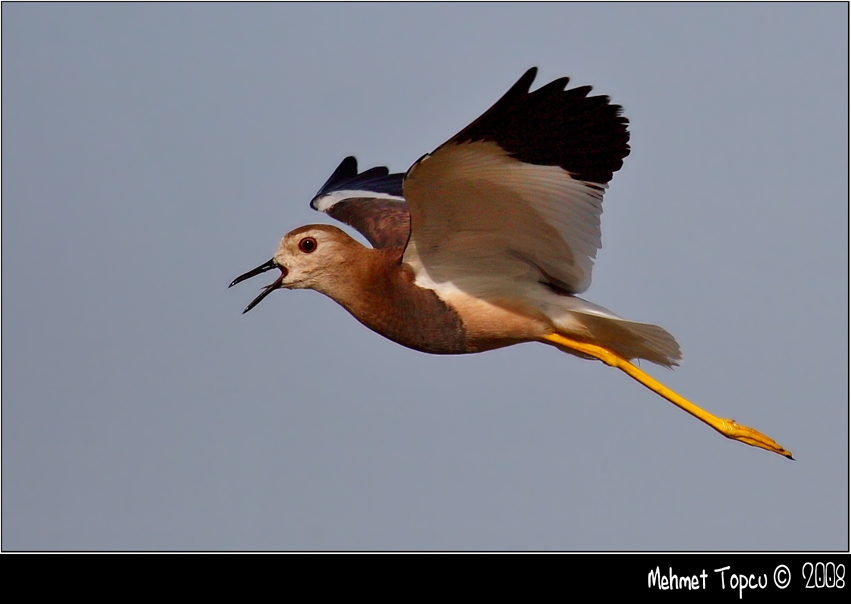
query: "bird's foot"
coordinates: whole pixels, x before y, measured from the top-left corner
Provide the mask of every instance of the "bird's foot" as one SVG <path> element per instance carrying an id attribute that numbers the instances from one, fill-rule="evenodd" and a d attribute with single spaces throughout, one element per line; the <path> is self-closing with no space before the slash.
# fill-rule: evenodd
<path id="1" fill-rule="evenodd" d="M 712 426 L 720 433 L 728 438 L 782 455 L 790 459 L 794 460 L 792 454 L 773 440 L 755 429 L 737 423 L 732 419 L 721 419 L 718 426 Z"/>

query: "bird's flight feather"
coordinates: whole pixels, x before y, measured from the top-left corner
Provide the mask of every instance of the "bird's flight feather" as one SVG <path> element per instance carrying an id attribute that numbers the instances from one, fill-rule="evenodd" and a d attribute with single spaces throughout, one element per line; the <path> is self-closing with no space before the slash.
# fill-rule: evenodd
<path id="1" fill-rule="evenodd" d="M 386 167 L 375 167 L 361 173 L 357 173 L 357 160 L 351 156 L 345 158 L 312 200 L 310 206 L 356 229 L 376 248 L 405 247 L 409 236 L 410 228 L 409 212 L 402 193 L 403 173 L 390 174 Z"/>
<path id="2" fill-rule="evenodd" d="M 346 158 L 313 200 L 312 206 L 357 229 L 376 247 L 405 247 L 403 261 L 413 269 L 418 286 L 436 291 L 445 300 L 464 295 L 498 304 L 505 300 L 526 300 L 526 312 L 544 314 L 559 331 L 592 338 L 629 358 L 643 358 L 671 367 L 681 358 L 679 347 L 671 334 L 656 326 L 624 320 L 608 310 L 574 296 L 590 287 L 595 252 L 601 247 L 600 217 L 604 190 L 629 153 L 628 121 L 606 96 L 589 96 L 590 86 L 567 89 L 568 78 L 560 78 L 530 93 L 537 69 L 531 68 L 489 110 L 440 147 L 416 162 L 405 175 L 388 173 L 387 167 L 373 168 L 359 174 L 353 157 Z"/>

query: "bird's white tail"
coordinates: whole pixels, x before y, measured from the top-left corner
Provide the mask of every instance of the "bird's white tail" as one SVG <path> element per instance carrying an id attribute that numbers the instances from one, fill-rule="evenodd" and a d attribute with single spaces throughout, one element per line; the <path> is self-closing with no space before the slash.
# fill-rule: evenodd
<path id="1" fill-rule="evenodd" d="M 589 341 L 611 350 L 626 359 L 643 359 L 667 367 L 677 366 L 682 358 L 680 347 L 672 335 L 659 326 L 631 321 L 621 318 L 606 309 L 575 296 L 559 296 L 558 307 L 561 312 L 553 312 L 550 316 L 560 333 L 568 337 Z"/>

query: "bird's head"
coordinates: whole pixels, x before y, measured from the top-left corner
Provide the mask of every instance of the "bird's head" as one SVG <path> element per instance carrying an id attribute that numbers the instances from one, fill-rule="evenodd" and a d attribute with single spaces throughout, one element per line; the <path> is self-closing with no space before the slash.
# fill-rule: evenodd
<path id="1" fill-rule="evenodd" d="M 242 313 L 248 312 L 273 291 L 277 289 L 312 289 L 325 293 L 329 292 L 339 280 L 345 280 L 351 263 L 357 255 L 358 248 L 365 249 L 362 245 L 338 228 L 327 225 L 307 225 L 293 230 L 282 239 L 279 247 L 272 259 L 252 270 L 236 278 L 229 287 L 270 270 L 277 269 L 282 273 L 274 282 L 267 286 L 263 290 L 245 309 Z"/>

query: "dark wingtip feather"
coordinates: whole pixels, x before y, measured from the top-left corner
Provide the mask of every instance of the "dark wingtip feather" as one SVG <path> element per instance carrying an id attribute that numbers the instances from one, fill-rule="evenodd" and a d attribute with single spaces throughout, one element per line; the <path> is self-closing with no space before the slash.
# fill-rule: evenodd
<path id="1" fill-rule="evenodd" d="M 384 166 L 373 167 L 358 174 L 357 161 L 352 155 L 343 160 L 331 176 L 312 199 L 310 204 L 313 209 L 318 209 L 317 204 L 318 199 L 335 191 L 346 190 L 362 191 L 366 194 L 384 194 L 403 197 L 402 184 L 405 175 L 401 173 L 390 174 L 388 168 Z"/>
<path id="2" fill-rule="evenodd" d="M 353 156 L 345 157 L 326 182 L 320 189 L 316 196 L 321 195 L 331 190 L 334 190 L 339 183 L 347 181 L 357 176 L 357 159 Z"/>
<path id="3" fill-rule="evenodd" d="M 537 75 L 538 68 L 535 66 L 529 68 L 504 96 L 508 96 L 509 94 L 521 92 L 524 93 L 528 93 Z"/>
<path id="4" fill-rule="evenodd" d="M 623 160 L 629 153 L 628 119 L 622 116 L 622 107 L 611 104 L 608 96 L 588 96 L 592 89 L 588 85 L 566 90 L 569 80 L 566 76 L 555 80 L 530 93 L 531 86 L 537 73 L 537 68 L 531 68 L 487 111 L 453 138 L 450 142 L 460 144 L 465 142 L 488 141 L 494 142 L 514 157 L 529 164 L 560 166 L 579 180 L 601 184 L 609 182 L 613 174 L 622 167 Z"/>
<path id="5" fill-rule="evenodd" d="M 403 195 L 404 173 L 390 174 L 387 167 L 379 166 L 357 173 L 357 161 L 352 156 L 345 158 L 310 203 L 312 209 L 323 211 L 333 218 L 353 227 L 364 235 L 374 247 L 404 247 L 410 234 L 410 217 Z"/>

